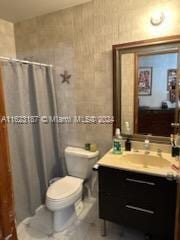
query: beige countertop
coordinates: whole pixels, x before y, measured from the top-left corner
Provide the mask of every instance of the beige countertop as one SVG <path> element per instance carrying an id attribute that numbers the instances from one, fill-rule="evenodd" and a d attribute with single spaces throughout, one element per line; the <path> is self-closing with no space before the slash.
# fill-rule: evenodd
<path id="1" fill-rule="evenodd" d="M 137 151 L 139 152 L 130 151 L 132 152 L 125 152 L 124 150 L 123 154 L 114 154 L 112 150 L 112 149 L 104 155 L 97 163 L 99 165 L 123 170 L 139 172 L 152 175 L 163 176 L 168 177 L 166 176 L 172 175 L 176 178 L 178 176 L 179 176 L 180 171 L 176 170 L 172 168 L 172 165 L 180 166 L 180 162 L 175 160 L 175 158 L 171 157 L 171 154 L 162 152 L 161 156 L 158 156 L 157 152 L 152 152 L 152 151 L 147 155 L 144 154 L 146 153 L 142 150 Z M 153 157 L 152 159 L 154 162 L 156 166 L 149 166 L 147 161 L 151 161 L 151 156 Z M 141 163 L 135 164 L 132 160 L 133 159 L 135 159 L 135 162 L 141 160 Z M 131 162 L 129 160 L 131 159 Z"/>

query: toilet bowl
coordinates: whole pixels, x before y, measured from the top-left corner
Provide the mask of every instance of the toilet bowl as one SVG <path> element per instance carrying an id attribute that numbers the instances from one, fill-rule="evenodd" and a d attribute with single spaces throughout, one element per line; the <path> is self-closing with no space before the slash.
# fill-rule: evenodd
<path id="1" fill-rule="evenodd" d="M 54 212 L 53 221 L 54 231 L 57 232 L 62 231 L 71 224 L 74 219 L 75 215 L 75 202 L 77 202 L 80 198 L 81 200 L 82 192 L 82 188 L 83 180 L 79 178 L 75 177 L 67 176 L 63 178 L 62 178 L 51 185 L 48 189 L 46 196 L 46 205 L 48 209 Z"/>
<path id="2" fill-rule="evenodd" d="M 76 218 L 75 203 L 81 201 L 82 196 L 83 184 L 84 180 L 90 178 L 92 170 L 93 165 L 95 164 L 98 159 L 99 152 L 97 151 L 93 153 L 80 148 L 68 147 L 65 150 L 65 159 L 67 166 L 67 170 L 69 175 L 58 180 L 50 185 L 47 191 L 46 196 L 46 205 L 49 210 L 53 212 L 53 226 L 55 232 L 59 232 L 64 230 L 70 225 L 71 225 L 75 218 Z"/>

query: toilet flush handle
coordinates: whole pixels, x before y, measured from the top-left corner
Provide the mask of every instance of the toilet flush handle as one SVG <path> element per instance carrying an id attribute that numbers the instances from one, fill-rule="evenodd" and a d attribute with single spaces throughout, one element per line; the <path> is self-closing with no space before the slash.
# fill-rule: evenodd
<path id="1" fill-rule="evenodd" d="M 93 167 L 93 171 L 98 171 L 99 167 L 98 163 L 97 165 L 96 163 Z"/>

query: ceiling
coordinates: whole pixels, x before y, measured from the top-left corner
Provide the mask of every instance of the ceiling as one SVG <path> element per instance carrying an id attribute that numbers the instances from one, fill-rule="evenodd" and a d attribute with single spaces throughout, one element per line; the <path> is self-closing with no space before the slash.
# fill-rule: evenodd
<path id="1" fill-rule="evenodd" d="M 14 23 L 38 16 L 57 11 L 61 9 L 67 8 L 70 7 L 92 1 L 90 0 L 0 0 L 0 18 Z"/>

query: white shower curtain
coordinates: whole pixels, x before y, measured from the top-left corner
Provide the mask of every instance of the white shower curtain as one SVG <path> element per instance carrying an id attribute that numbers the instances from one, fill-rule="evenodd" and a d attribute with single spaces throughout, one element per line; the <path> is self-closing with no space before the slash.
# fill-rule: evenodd
<path id="1" fill-rule="evenodd" d="M 61 173 L 61 168 L 59 154 L 58 128 L 57 124 L 46 124 L 42 123 L 34 124 L 12 124 L 8 124 L 8 129 L 10 148 L 10 154 L 12 166 L 12 171 L 14 188 L 17 222 L 19 222 L 25 218 L 33 214 L 35 209 L 45 200 L 45 195 L 49 180 L 60 175 Z M 40 66 L 14 62 L 7 62 L 2 64 L 6 111 L 6 114 L 10 116 L 50 116 L 57 115 L 56 101 L 52 69 L 51 67 Z"/>

